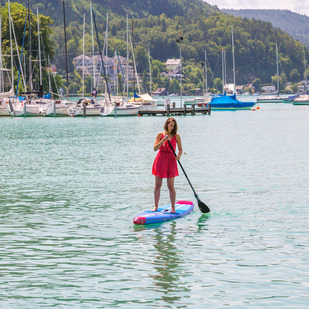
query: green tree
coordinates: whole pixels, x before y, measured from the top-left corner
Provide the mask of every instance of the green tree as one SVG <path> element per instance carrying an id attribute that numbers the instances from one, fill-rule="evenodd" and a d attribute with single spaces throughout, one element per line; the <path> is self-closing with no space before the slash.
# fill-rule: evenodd
<path id="1" fill-rule="evenodd" d="M 252 84 L 254 87 L 256 92 L 259 92 L 260 90 L 261 80 L 258 78 L 257 78 L 253 80 Z"/>
<path id="2" fill-rule="evenodd" d="M 21 56 L 21 49 L 23 41 L 25 20 L 27 16 L 27 27 L 24 40 L 24 52 L 23 57 L 29 58 L 28 50 L 30 50 L 29 45 L 29 34 L 28 15 L 28 11 L 23 5 L 16 3 L 11 3 L 11 14 L 14 26 L 16 37 L 16 42 L 18 46 L 19 53 Z M 51 26 L 53 22 L 51 18 L 40 14 L 39 15 L 40 35 L 42 55 L 43 60 L 42 65 L 43 68 L 48 67 L 46 59 L 54 57 L 54 42 L 52 38 L 52 30 Z M 8 5 L 6 3 L 6 6 L 0 7 L 0 14 L 2 17 L 2 53 L 9 55 L 10 53 L 10 42 Z M 31 11 L 31 58 L 34 60 L 38 59 L 38 30 L 37 15 Z M 38 66 L 36 66 L 35 76 L 32 77 L 34 82 L 38 85 L 39 83 L 39 75 Z M 24 72 L 25 76 L 29 76 L 29 61 L 25 61 L 26 69 Z M 18 70 L 18 59 L 14 57 L 14 61 L 17 67 L 12 69 L 16 72 Z M 13 43 L 13 54 L 17 55 L 16 45 Z M 43 89 L 48 89 L 48 85 L 45 80 L 43 84 Z M 14 82 L 16 86 L 18 74 L 14 74 L 15 78 Z M 8 61 L 7 67 L 10 68 L 10 61 Z"/>
<path id="3" fill-rule="evenodd" d="M 278 79 L 279 77 L 279 90 L 285 89 L 285 83 L 283 78 L 281 77 L 283 76 L 279 76 Z M 275 75 L 271 77 L 272 84 L 275 85 L 276 89 L 277 88 L 277 75 Z"/>
<path id="4" fill-rule="evenodd" d="M 170 87 L 171 83 L 170 79 L 166 76 L 163 78 L 164 89 L 165 87 L 168 92 L 169 92 Z"/>
<path id="5" fill-rule="evenodd" d="M 290 88 L 292 92 L 293 93 L 297 93 L 298 91 L 298 86 L 297 88 L 298 84 L 293 84 Z"/>
<path id="6" fill-rule="evenodd" d="M 290 81 L 293 83 L 299 82 L 300 80 L 301 75 L 299 73 L 297 69 L 293 69 L 290 74 Z"/>
<path id="7" fill-rule="evenodd" d="M 215 80 L 214 78 L 213 84 L 213 88 L 217 90 L 218 91 L 222 92 L 223 84 L 222 80 L 220 79 L 222 78 L 216 78 Z"/>
<path id="8" fill-rule="evenodd" d="M 169 92 L 175 93 L 179 93 L 180 91 L 180 84 L 178 80 L 176 79 L 172 79 L 169 86 Z"/>
<path id="9" fill-rule="evenodd" d="M 149 71 L 149 59 L 148 54 L 146 48 L 140 45 L 138 45 L 135 50 L 135 57 L 137 65 L 137 71 L 142 74 L 145 72 L 143 71 Z"/>

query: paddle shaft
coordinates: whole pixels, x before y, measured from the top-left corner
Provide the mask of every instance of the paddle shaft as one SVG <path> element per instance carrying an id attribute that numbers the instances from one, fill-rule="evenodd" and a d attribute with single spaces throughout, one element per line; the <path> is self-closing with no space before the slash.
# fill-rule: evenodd
<path id="1" fill-rule="evenodd" d="M 187 180 L 191 188 L 194 193 L 194 195 L 199 202 L 199 199 L 189 179 L 180 161 L 181 160 L 177 160 Z M 169 140 L 167 140 L 173 152 L 175 157 L 177 157 L 177 156 L 174 149 L 173 148 Z"/>

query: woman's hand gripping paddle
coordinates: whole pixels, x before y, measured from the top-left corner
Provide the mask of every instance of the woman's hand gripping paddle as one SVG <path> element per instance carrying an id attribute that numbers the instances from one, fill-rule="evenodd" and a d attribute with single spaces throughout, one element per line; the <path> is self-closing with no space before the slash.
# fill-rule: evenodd
<path id="1" fill-rule="evenodd" d="M 210 211 L 210 210 L 207 205 L 202 202 L 199 198 L 194 189 L 183 167 L 180 161 L 181 160 L 177 160 L 185 176 L 188 181 L 190 186 L 193 191 L 195 197 L 198 203 L 199 208 L 202 213 L 209 213 Z M 167 140 L 175 156 L 176 158 L 177 156 L 169 140 Z"/>

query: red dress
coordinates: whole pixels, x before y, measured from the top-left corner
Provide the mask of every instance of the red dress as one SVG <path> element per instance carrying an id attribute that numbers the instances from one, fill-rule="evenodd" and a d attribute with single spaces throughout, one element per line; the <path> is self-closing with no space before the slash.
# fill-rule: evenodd
<path id="1" fill-rule="evenodd" d="M 169 178 L 177 176 L 179 176 L 178 172 L 177 161 L 173 152 L 168 143 L 168 141 L 165 141 L 160 147 L 157 155 L 154 161 L 152 169 L 152 174 L 161 178 Z M 170 142 L 174 150 L 175 152 L 176 150 L 176 135 L 174 135 Z M 161 140 L 163 139 L 164 135 L 162 132 Z"/>

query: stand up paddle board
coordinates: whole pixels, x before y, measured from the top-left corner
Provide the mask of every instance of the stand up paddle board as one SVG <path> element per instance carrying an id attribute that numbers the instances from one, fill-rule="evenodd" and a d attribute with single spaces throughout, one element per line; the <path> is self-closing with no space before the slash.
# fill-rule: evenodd
<path id="1" fill-rule="evenodd" d="M 191 212 L 193 211 L 194 206 L 193 202 L 189 201 L 178 201 L 175 205 L 175 209 L 176 213 L 171 213 L 171 204 L 163 206 L 158 208 L 158 210 L 154 212 L 150 210 L 145 211 L 136 215 L 133 219 L 133 223 L 139 225 L 144 225 L 149 224 L 160 223 L 176 219 L 183 217 L 187 215 Z"/>

